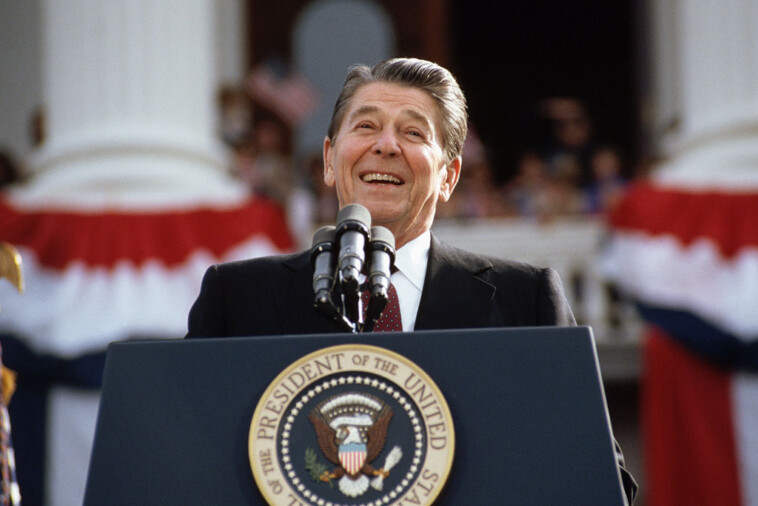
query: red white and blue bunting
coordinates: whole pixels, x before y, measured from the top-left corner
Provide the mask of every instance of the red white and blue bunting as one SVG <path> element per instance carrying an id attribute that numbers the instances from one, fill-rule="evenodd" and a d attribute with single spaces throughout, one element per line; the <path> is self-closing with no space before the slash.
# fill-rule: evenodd
<path id="1" fill-rule="evenodd" d="M 758 504 L 758 190 L 676 187 L 645 181 L 636 184 L 611 217 L 613 233 L 604 257 L 603 271 L 622 291 L 634 298 L 650 329 L 646 337 L 642 403 L 648 504 Z"/>
<path id="2" fill-rule="evenodd" d="M 105 351 L 110 342 L 133 338 L 182 338 L 187 331 L 187 314 L 199 291 L 203 273 L 212 263 L 286 252 L 293 248 L 282 208 L 264 199 L 230 199 L 222 205 L 185 205 L 170 209 L 104 210 L 85 205 L 43 206 L 38 200 L 29 205 L 22 199 L 0 199 L 0 240 L 13 244 L 22 256 L 26 291 L 20 296 L 9 283 L 0 283 L 0 332 L 6 365 L 18 372 L 19 387 L 10 406 L 18 473 L 24 499 L 31 503 L 72 504 L 81 502 L 94 432 Z"/>
<path id="3" fill-rule="evenodd" d="M 184 209 L 160 212 L 91 212 L 54 209 L 28 211 L 6 202 L 0 202 L 0 238 L 16 246 L 23 259 L 26 290 L 23 296 L 0 292 L 3 315 L 0 321 L 0 328 L 24 336 L 35 351 L 69 357 L 105 348 L 111 341 L 135 337 L 182 337 L 186 332 L 186 320 L 189 308 L 197 295 L 204 270 L 212 263 L 290 251 L 293 245 L 281 209 L 268 201 L 256 199 L 232 207 Z"/>

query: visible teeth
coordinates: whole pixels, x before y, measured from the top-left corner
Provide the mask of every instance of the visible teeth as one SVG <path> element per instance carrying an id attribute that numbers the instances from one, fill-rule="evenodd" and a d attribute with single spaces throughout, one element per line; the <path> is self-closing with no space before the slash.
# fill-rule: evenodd
<path id="1" fill-rule="evenodd" d="M 398 178 L 392 175 L 387 174 L 371 173 L 372 174 L 367 174 L 362 177 L 363 182 L 374 182 L 378 181 L 383 182 L 387 182 L 395 184 L 399 184 L 402 182 Z"/>

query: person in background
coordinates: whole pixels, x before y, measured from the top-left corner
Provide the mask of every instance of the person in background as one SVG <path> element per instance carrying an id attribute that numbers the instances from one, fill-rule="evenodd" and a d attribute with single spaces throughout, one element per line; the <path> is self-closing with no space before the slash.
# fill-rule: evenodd
<path id="1" fill-rule="evenodd" d="M 585 186 L 583 191 L 584 197 L 584 210 L 588 213 L 604 213 L 610 210 L 620 201 L 625 192 L 628 181 L 623 176 L 623 161 L 619 150 L 612 146 L 602 146 L 597 149 L 591 158 L 590 165 L 592 176 L 591 182 Z"/>

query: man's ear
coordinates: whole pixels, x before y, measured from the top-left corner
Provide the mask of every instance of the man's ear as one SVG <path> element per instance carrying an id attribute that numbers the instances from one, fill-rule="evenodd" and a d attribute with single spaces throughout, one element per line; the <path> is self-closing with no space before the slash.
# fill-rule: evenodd
<path id="1" fill-rule="evenodd" d="M 445 171 L 440 188 L 439 199 L 443 202 L 447 202 L 452 194 L 453 191 L 458 182 L 462 164 L 462 158 L 458 156 L 448 163 L 443 170 Z"/>
<path id="2" fill-rule="evenodd" d="M 331 140 L 327 135 L 324 140 L 323 154 L 324 172 L 324 181 L 326 185 L 330 187 L 334 186 L 335 182 L 335 176 L 332 161 L 333 150 Z"/>

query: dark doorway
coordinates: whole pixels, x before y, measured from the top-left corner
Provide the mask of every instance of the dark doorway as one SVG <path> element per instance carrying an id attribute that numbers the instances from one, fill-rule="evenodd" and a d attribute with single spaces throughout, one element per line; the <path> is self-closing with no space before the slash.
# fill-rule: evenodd
<path id="1" fill-rule="evenodd" d="M 452 0 L 449 10 L 451 65 L 468 97 L 471 120 L 488 150 L 496 177 L 503 182 L 514 174 L 517 158 L 523 150 L 543 142 L 544 126 L 539 120 L 537 109 L 541 100 L 550 97 L 574 97 L 586 104 L 593 122 L 596 141 L 618 144 L 631 166 L 636 156 L 638 133 L 638 95 L 636 76 L 636 11 L 632 0 L 572 0 L 568 1 L 544 0 L 518 1 Z"/>

